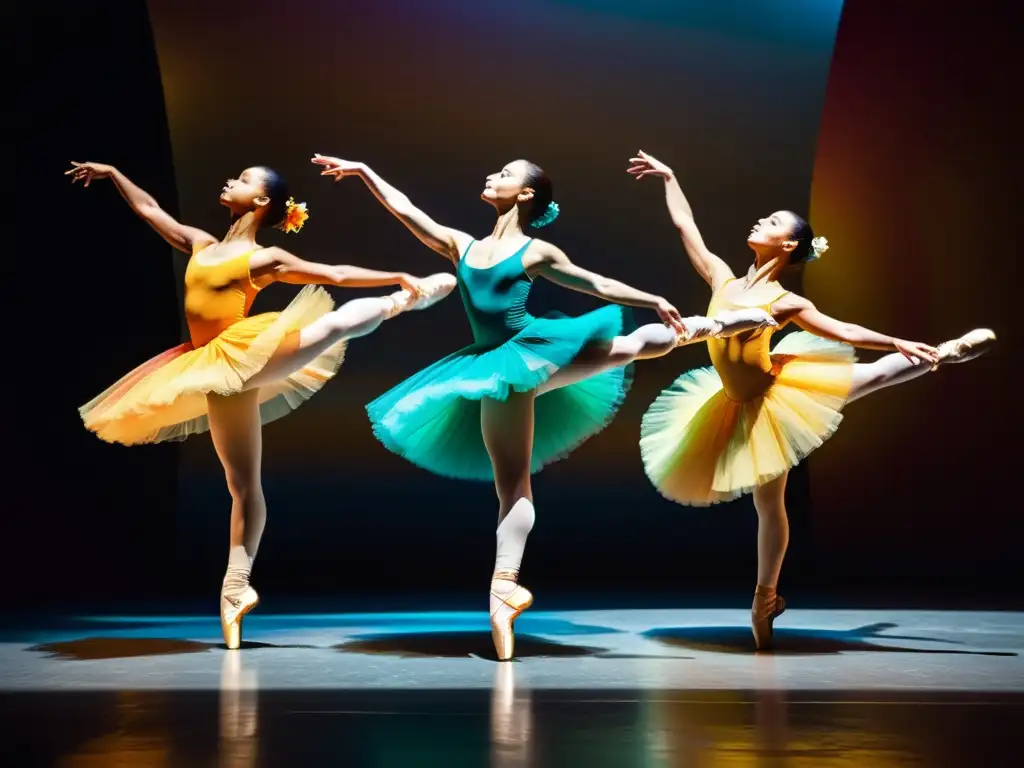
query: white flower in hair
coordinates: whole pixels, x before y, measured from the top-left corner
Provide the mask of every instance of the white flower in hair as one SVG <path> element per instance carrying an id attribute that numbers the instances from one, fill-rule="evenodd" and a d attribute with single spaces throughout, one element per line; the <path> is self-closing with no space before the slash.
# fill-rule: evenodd
<path id="1" fill-rule="evenodd" d="M 829 247 L 827 239 L 819 236 L 811 240 L 810 252 L 806 259 L 808 262 L 818 260 Z"/>

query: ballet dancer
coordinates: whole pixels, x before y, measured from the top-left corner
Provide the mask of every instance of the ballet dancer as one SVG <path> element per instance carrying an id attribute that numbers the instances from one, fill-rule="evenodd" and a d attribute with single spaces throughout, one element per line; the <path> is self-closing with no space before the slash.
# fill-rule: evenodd
<path id="1" fill-rule="evenodd" d="M 224 184 L 219 202 L 230 210 L 234 221 L 222 239 L 176 221 L 149 195 L 111 165 L 74 162 L 67 172 L 73 183 L 110 179 L 132 210 L 174 247 L 191 255 L 185 275 L 185 313 L 191 339 L 143 364 L 79 409 L 85 426 L 105 441 L 129 445 L 177 440 L 209 430 L 232 498 L 228 564 L 221 591 L 220 612 L 225 644 L 232 649 L 240 647 L 242 618 L 258 604 L 258 595 L 250 585 L 250 575 L 268 514 L 261 483 L 262 425 L 285 415 L 313 396 L 338 371 L 349 340 L 366 335 L 397 314 L 430 306 L 454 290 L 455 278 L 442 272 L 420 280 L 407 274 L 307 262 L 278 247 L 261 247 L 256 238 L 267 225 L 298 233 L 308 216 L 305 204 L 295 204 L 282 177 L 267 167 L 251 167 Z M 247 315 L 257 292 L 274 281 L 306 286 L 284 311 Z M 352 300 L 336 309 L 327 291 L 313 286 L 366 287 L 397 285 L 402 289 L 387 296 Z"/>
<path id="2" fill-rule="evenodd" d="M 536 519 L 530 477 L 548 463 L 562 458 L 612 420 L 630 386 L 632 361 L 665 355 L 679 344 L 773 324 L 763 310 L 741 310 L 684 319 L 667 300 L 579 267 L 554 245 L 526 235 L 527 228 L 549 225 L 559 213 L 548 174 L 531 162 L 519 159 L 487 177 L 481 196 L 498 214 L 491 235 L 479 241 L 462 232 L 437 223 L 365 164 L 317 155 L 312 161 L 336 181 L 351 175 L 362 179 L 379 201 L 426 245 L 454 263 L 461 295 L 475 342 L 439 361 L 374 400 L 366 407 L 376 435 L 389 450 L 436 474 L 460 479 L 494 482 L 499 502 L 496 555 L 490 590 L 490 621 L 498 659 L 510 659 L 514 651 L 513 621 L 532 604 L 532 594 L 518 584 L 525 543 Z M 624 306 L 607 306 L 577 317 L 555 314 L 534 318 L 525 308 L 533 281 L 539 278 L 622 305 L 653 309 L 663 321 L 628 330 L 630 314 Z"/>
<path id="3" fill-rule="evenodd" d="M 784 494 L 789 470 L 825 441 L 838 427 L 844 405 L 869 393 L 922 376 L 943 365 L 971 360 L 990 349 L 996 337 L 990 329 L 979 329 L 935 347 L 882 334 L 823 314 L 809 300 L 783 288 L 777 280 L 785 271 L 818 259 L 829 246 L 801 216 L 781 210 L 758 220 L 746 238 L 755 258 L 744 276 L 737 278 L 723 260 L 708 250 L 672 169 L 641 150 L 627 171 L 639 180 L 650 177 L 664 180 L 668 209 L 692 264 L 713 290 L 709 313 L 759 307 L 772 315 L 778 325 L 707 341 L 713 367 L 685 372 L 653 402 L 642 422 L 641 451 L 647 476 L 664 496 L 682 504 L 702 507 L 752 493 L 759 520 L 757 584 L 752 607 L 752 630 L 758 650 L 771 647 L 774 621 L 785 609 L 785 601 L 776 591 L 789 536 Z M 856 363 L 854 348 L 891 352 L 871 363 Z M 769 348 L 773 333 L 790 322 L 802 329 Z"/>

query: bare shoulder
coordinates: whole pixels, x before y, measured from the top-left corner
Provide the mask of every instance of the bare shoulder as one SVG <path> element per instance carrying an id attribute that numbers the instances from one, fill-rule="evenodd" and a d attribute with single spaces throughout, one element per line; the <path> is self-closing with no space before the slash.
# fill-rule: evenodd
<path id="1" fill-rule="evenodd" d="M 298 266 L 303 260 L 286 250 L 277 246 L 270 246 L 254 251 L 249 258 L 249 269 L 254 278 L 264 278 L 285 268 Z"/>
<path id="2" fill-rule="evenodd" d="M 532 280 L 538 275 L 543 273 L 553 264 L 567 261 L 565 254 L 558 248 L 552 244 L 535 238 L 530 241 L 522 259 L 523 269 Z"/>
<path id="3" fill-rule="evenodd" d="M 772 304 L 773 313 L 777 316 L 791 317 L 804 311 L 814 308 L 813 302 L 791 291 L 785 293 Z"/>
<path id="4" fill-rule="evenodd" d="M 212 235 L 199 229 L 190 227 L 189 238 L 191 242 L 191 248 L 193 254 L 197 253 L 221 242 Z"/>
<path id="5" fill-rule="evenodd" d="M 549 242 L 534 237 L 530 242 L 523 259 L 524 265 L 528 267 L 546 264 L 561 260 L 566 260 L 567 256 L 560 248 Z"/>
<path id="6" fill-rule="evenodd" d="M 470 234 L 461 231 L 449 228 L 451 239 L 451 245 L 452 251 L 446 255 L 454 262 L 456 263 L 462 259 L 471 244 L 476 241 Z"/>

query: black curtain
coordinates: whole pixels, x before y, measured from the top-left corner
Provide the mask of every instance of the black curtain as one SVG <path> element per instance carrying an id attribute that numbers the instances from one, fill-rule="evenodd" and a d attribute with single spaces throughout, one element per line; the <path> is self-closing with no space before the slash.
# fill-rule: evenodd
<path id="1" fill-rule="evenodd" d="M 96 596 L 143 597 L 168 594 L 175 508 L 177 449 L 173 444 L 130 448 L 105 444 L 82 428 L 76 408 L 148 358 L 180 342 L 179 312 L 171 249 L 117 200 L 116 190 L 107 182 L 72 187 L 63 173 L 73 159 L 117 164 L 173 213 L 177 206 L 171 150 L 156 53 L 145 2 L 78 1 L 23 4 L 17 24 L 7 27 L 16 37 L 19 106 L 18 141 L 9 151 L 17 175 L 8 178 L 8 229 L 16 232 L 16 247 L 6 254 L 5 297 L 8 345 L 4 381 L 17 429 L 5 448 L 7 474 L 0 553 L 5 602 L 24 608 L 41 608 L 56 600 L 63 608 Z"/>

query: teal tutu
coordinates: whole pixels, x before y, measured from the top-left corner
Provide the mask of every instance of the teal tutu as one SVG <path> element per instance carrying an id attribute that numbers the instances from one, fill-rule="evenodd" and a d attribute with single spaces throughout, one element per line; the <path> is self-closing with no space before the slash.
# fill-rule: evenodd
<path id="1" fill-rule="evenodd" d="M 628 333 L 633 327 L 631 311 L 621 306 L 608 306 L 574 318 L 555 313 L 534 319 L 501 345 L 472 344 L 448 356 L 402 382 L 366 406 L 376 437 L 391 451 L 436 474 L 464 480 L 493 481 L 493 473 L 481 430 L 481 399 L 505 400 L 514 392 L 527 392 L 543 384 L 559 369 L 571 363 L 588 344 Z M 632 365 L 605 371 L 582 381 L 544 393 L 536 398 L 534 439 L 531 473 L 569 454 L 577 446 L 606 426 L 620 407 L 632 381 Z"/>

